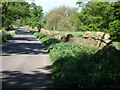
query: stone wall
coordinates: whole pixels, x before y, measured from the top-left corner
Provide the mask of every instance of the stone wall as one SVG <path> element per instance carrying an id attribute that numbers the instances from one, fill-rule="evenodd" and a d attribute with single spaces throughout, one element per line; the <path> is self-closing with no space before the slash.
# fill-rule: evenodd
<path id="1" fill-rule="evenodd" d="M 43 28 L 41 28 L 40 32 L 44 34 L 52 35 L 51 34 L 48 30 L 46 30 Z"/>
<path id="2" fill-rule="evenodd" d="M 71 34 L 66 34 L 60 38 L 62 39 L 61 40 L 65 41 L 74 42 L 72 40 L 74 36 Z"/>
<path id="3" fill-rule="evenodd" d="M 38 31 L 38 28 L 36 27 L 34 27 L 33 30 Z"/>
<path id="4" fill-rule="evenodd" d="M 85 32 L 82 37 L 78 38 L 75 37 L 71 34 L 65 34 L 65 35 L 61 37 L 59 32 L 55 32 L 53 35 L 54 37 L 62 40 L 66 42 L 72 42 L 85 46 L 90 46 L 96 48 L 96 51 L 102 52 L 100 51 L 104 52 L 102 51 L 108 51 L 112 49 L 115 50 L 113 46 L 112 45 L 112 40 L 109 34 L 108 33 L 100 32 Z M 51 35 L 51 33 L 47 30 L 46 30 L 43 28 L 42 27 L 40 32 L 46 34 Z M 37 31 L 38 30 L 37 27 L 34 27 L 34 30 Z M 30 28 L 32 27 L 26 26 L 24 27 L 26 28 Z"/>
<path id="5" fill-rule="evenodd" d="M 85 46 L 90 46 L 96 48 L 97 51 L 104 48 L 104 47 L 108 48 L 106 47 L 111 47 L 112 45 L 112 39 L 111 39 L 109 34 L 108 33 L 98 32 L 85 32 L 82 37 L 83 38 L 79 37 L 81 38 L 76 38 L 71 34 L 65 34 L 65 35 L 61 37 L 61 40 L 65 41 L 72 42 Z"/>
<path id="6" fill-rule="evenodd" d="M 22 28 L 25 28 L 31 29 L 33 28 L 27 25 Z"/>
<path id="7" fill-rule="evenodd" d="M 61 37 L 59 32 L 55 32 L 53 35 L 54 37 L 60 39 Z"/>
<path id="8" fill-rule="evenodd" d="M 96 48 L 96 53 L 102 53 L 100 54 L 109 53 L 107 52 L 112 53 L 116 55 L 119 55 L 120 53 L 120 51 L 115 48 L 112 44 L 112 40 L 109 34 L 108 33 L 100 32 L 85 32 L 82 37 L 78 38 L 75 37 L 71 34 L 65 34 L 65 35 L 61 37 L 59 32 L 55 32 L 53 35 L 54 37 L 62 40 L 66 42 L 72 42 L 85 46 L 90 46 Z M 45 34 L 52 35 L 49 31 L 44 29 L 45 28 L 41 28 L 41 31 L 40 32 Z M 30 28 L 32 27 L 27 26 L 23 27 L 26 28 L 32 29 Z M 34 30 L 37 31 L 38 31 L 37 27 L 35 27 Z"/>
<path id="9" fill-rule="evenodd" d="M 91 32 L 87 32 L 83 34 L 82 39 L 82 45 L 85 46 L 92 46 L 96 48 L 97 49 L 101 49 L 106 46 L 111 46 L 112 44 L 112 39 L 111 39 L 109 34 L 107 33 L 99 32 L 93 33 Z"/>

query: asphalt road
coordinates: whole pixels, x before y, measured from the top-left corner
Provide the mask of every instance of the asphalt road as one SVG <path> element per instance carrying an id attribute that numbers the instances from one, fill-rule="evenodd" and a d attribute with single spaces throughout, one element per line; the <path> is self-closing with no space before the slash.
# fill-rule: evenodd
<path id="1" fill-rule="evenodd" d="M 2 48 L 2 55 L 1 53 L 2 59 L 2 69 L 0 70 L 2 81 L 2 88 L 27 88 L 31 89 L 42 88 L 50 88 L 52 87 L 51 72 L 50 73 L 51 64 L 50 60 L 49 60 L 47 51 L 44 48 L 43 44 L 42 44 L 31 34 L 27 31 L 22 29 L 19 29 L 18 32 L 18 34 L 11 40 L 5 44 L 1 46 Z"/>

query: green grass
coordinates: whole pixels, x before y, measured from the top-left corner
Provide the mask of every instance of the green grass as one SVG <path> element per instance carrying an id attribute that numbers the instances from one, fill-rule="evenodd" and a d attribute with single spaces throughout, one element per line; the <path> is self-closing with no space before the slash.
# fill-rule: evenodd
<path id="1" fill-rule="evenodd" d="M 59 31 L 49 30 L 51 34 L 55 34 L 53 33 L 58 32 L 60 33 L 60 36 L 62 36 L 66 34 L 71 34 L 75 37 L 81 37 L 82 36 L 84 32 L 80 31 Z"/>
<path id="2" fill-rule="evenodd" d="M 120 50 L 120 42 L 113 42 L 113 46 L 117 47 L 115 48 L 119 50 Z"/>

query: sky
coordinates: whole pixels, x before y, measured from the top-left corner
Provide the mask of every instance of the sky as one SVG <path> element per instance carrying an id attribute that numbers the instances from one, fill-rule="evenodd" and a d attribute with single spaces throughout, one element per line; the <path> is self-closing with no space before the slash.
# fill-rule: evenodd
<path id="1" fill-rule="evenodd" d="M 35 4 L 39 5 L 43 7 L 43 12 L 45 13 L 50 12 L 48 11 L 55 9 L 53 8 L 59 7 L 63 5 L 71 7 L 78 7 L 78 5 L 76 5 L 76 2 L 79 0 L 34 0 Z M 28 0 L 26 0 L 28 1 L 30 1 Z M 31 1 L 33 0 L 30 0 Z"/>
<path id="2" fill-rule="evenodd" d="M 53 8 L 59 7 L 63 5 L 71 7 L 78 7 L 78 5 L 76 5 L 76 2 L 79 1 L 83 2 L 88 1 L 93 1 L 94 2 L 99 1 L 97 2 L 101 1 L 99 2 L 103 1 L 102 2 L 108 1 L 106 2 L 110 1 L 114 2 L 112 1 L 119 1 L 117 0 L 25 0 L 29 2 L 33 1 L 38 5 L 42 6 L 43 8 L 43 12 L 45 13 L 50 12 L 48 11 L 55 9 Z"/>

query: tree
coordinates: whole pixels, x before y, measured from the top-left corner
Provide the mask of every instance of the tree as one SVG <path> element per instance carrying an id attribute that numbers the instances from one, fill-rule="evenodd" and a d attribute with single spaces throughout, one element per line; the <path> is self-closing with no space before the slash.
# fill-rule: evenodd
<path id="1" fill-rule="evenodd" d="M 39 31 L 40 31 L 40 30 L 43 26 L 43 11 L 41 6 L 38 6 L 34 3 L 31 4 L 32 7 L 30 9 L 30 14 L 31 16 L 29 20 L 31 22 L 28 23 L 32 28 L 37 27 Z"/>
<path id="2" fill-rule="evenodd" d="M 109 33 L 114 36 L 115 36 L 120 32 L 119 29 L 120 27 L 118 23 L 119 23 L 120 17 L 120 10 L 119 5 L 120 7 L 120 2 L 89 2 L 81 9 L 83 10 L 76 15 L 76 19 L 74 19 L 78 27 L 78 30 L 86 31 L 90 30 L 91 31 L 101 31 Z"/>
<path id="3" fill-rule="evenodd" d="M 72 8 L 64 6 L 62 6 L 53 10 L 48 13 L 47 14 L 45 17 L 46 24 L 45 25 L 47 29 L 56 30 L 73 30 L 71 29 L 75 30 L 76 29 L 72 27 L 75 27 L 74 23 L 72 18 L 74 17 L 77 11 L 77 8 Z"/>
<path id="4" fill-rule="evenodd" d="M 2 2 L 2 11 L 1 9 L 2 13 L 2 27 L 8 27 L 18 19 L 22 19 L 21 18 L 29 16 L 29 7 L 30 5 L 26 2 Z"/>

